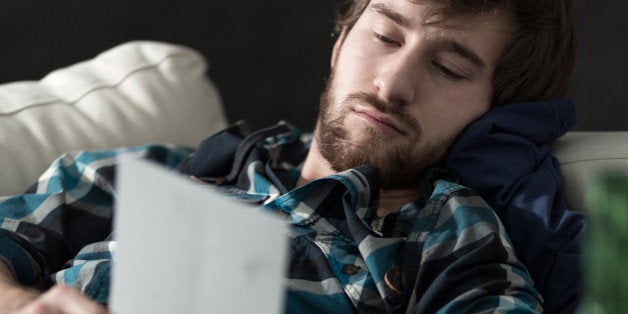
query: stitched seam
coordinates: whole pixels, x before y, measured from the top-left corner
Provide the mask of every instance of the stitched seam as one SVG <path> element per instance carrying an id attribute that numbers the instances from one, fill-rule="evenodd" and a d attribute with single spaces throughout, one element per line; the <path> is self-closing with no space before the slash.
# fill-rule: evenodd
<path id="1" fill-rule="evenodd" d="M 573 161 L 565 162 L 561 162 L 560 165 L 565 165 L 583 162 L 605 161 L 616 160 L 628 160 L 628 157 L 622 157 L 620 158 L 600 158 L 588 159 Z"/>
<path id="2" fill-rule="evenodd" d="M 177 52 L 175 53 L 169 54 L 164 57 L 160 60 L 153 64 L 151 64 L 137 68 L 131 71 L 127 74 L 122 77 L 119 82 L 111 85 L 103 85 L 94 87 L 88 90 L 81 95 L 76 99 L 72 101 L 64 101 L 61 99 L 57 99 L 57 100 L 38 103 L 34 103 L 12 111 L 4 112 L 0 112 L 0 116 L 9 116 L 18 113 L 27 109 L 48 105 L 53 104 L 75 105 L 77 103 L 89 94 L 98 90 L 109 89 L 113 89 L 118 87 L 122 84 L 133 75 L 143 71 L 159 67 L 161 65 L 169 59 L 179 57 L 186 54 L 182 52 Z"/>

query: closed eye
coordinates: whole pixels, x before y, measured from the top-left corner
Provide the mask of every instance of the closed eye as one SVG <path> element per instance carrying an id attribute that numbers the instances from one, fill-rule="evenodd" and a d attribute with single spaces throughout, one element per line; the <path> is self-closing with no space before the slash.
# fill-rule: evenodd
<path id="1" fill-rule="evenodd" d="M 431 61 L 431 63 L 442 75 L 451 80 L 457 81 L 460 80 L 464 79 L 465 77 L 444 66 L 436 61 Z"/>
<path id="2" fill-rule="evenodd" d="M 373 32 L 371 37 L 375 40 L 382 43 L 389 45 L 397 46 L 397 47 L 401 46 L 399 43 L 392 39 L 383 35 Z"/>

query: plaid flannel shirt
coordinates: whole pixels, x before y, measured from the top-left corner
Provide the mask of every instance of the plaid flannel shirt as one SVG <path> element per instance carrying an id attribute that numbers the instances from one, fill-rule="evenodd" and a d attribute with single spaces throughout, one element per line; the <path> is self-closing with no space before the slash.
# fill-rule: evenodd
<path id="1" fill-rule="evenodd" d="M 430 171 L 418 185 L 425 196 L 422 201 L 410 203 L 381 218 L 375 214 L 378 206 L 377 169 L 363 166 L 316 180 L 297 188 L 293 187 L 300 173 L 298 167 L 309 147 L 309 138 L 287 124 L 282 124 L 250 134 L 242 124 L 237 124 L 205 140 L 192 155 L 185 148 L 163 145 L 150 145 L 127 149 L 66 154 L 57 160 L 27 194 L 0 198 L 0 261 L 5 262 L 23 284 L 40 285 L 48 280 L 75 286 L 98 302 L 107 303 L 111 260 L 115 260 L 116 242 L 111 239 L 111 222 L 115 192 L 115 156 L 129 154 L 152 159 L 208 182 L 208 187 L 220 190 L 266 210 L 284 215 L 291 223 L 289 268 L 286 279 L 286 312 L 310 313 L 399 312 L 444 313 L 479 312 L 541 312 L 541 297 L 535 289 L 525 268 L 517 259 L 509 238 L 495 213 L 471 190 L 446 180 L 446 175 L 438 170 Z"/>

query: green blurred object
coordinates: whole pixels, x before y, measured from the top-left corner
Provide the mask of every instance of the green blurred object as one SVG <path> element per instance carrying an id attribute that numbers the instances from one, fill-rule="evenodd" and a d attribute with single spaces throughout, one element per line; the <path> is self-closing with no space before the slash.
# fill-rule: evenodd
<path id="1" fill-rule="evenodd" d="M 585 271 L 587 283 L 587 297 L 579 313 L 609 314 L 620 313 L 628 313 L 628 175 L 624 174 L 610 173 L 600 177 L 587 191 L 587 206 L 591 220 L 591 225 L 587 247 L 588 254 L 585 264 Z"/>

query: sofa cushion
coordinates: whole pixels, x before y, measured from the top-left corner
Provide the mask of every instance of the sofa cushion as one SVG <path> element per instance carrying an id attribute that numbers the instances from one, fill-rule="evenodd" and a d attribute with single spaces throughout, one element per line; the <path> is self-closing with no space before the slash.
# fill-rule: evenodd
<path id="1" fill-rule="evenodd" d="M 570 132 L 556 141 L 553 145 L 553 152 L 559 162 L 564 182 L 562 189 L 569 205 L 572 209 L 587 212 L 585 196 L 588 188 L 599 178 L 610 172 L 622 172 L 628 175 L 628 132 Z"/>
<path id="2" fill-rule="evenodd" d="M 206 75 L 207 65 L 203 57 L 194 50 L 180 46 L 156 42 L 137 41 L 121 45 L 104 52 L 93 59 L 54 71 L 39 81 L 24 81 L 0 85 L 0 195 L 16 194 L 25 191 L 57 156 L 69 151 L 109 149 L 117 147 L 132 146 L 153 142 L 178 144 L 195 147 L 198 142 L 212 133 L 225 127 L 226 121 L 219 94 Z"/>

